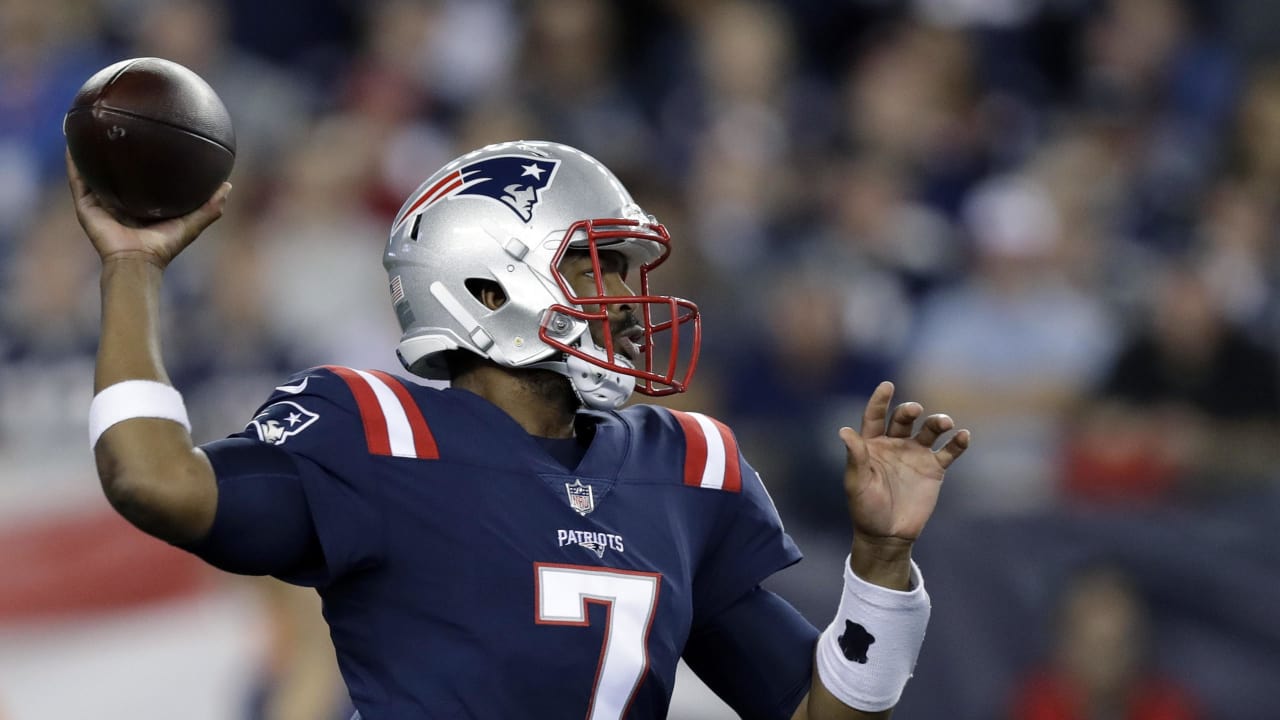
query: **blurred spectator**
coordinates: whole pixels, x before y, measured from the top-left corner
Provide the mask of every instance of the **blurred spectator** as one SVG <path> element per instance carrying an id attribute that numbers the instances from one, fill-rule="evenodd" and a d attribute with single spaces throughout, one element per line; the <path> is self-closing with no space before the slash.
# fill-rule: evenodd
<path id="1" fill-rule="evenodd" d="M 520 69 L 505 90 L 517 97 L 539 127 L 560 141 L 585 149 L 625 177 L 644 169 L 651 161 L 652 136 L 643 120 L 637 101 L 625 82 L 618 51 L 620 32 L 613 4 L 582 0 L 538 0 L 527 4 L 526 31 L 518 65 Z"/>
<path id="2" fill-rule="evenodd" d="M 1175 491 L 1218 494 L 1272 481 L 1278 456 L 1274 439 L 1280 424 L 1280 360 L 1273 349 L 1256 342 L 1226 317 L 1201 269 L 1188 262 L 1171 262 L 1156 277 L 1149 306 L 1150 320 L 1129 337 L 1102 381 L 1100 392 L 1069 463 L 1067 490 L 1072 497 L 1089 500 L 1168 499 Z"/>
<path id="3" fill-rule="evenodd" d="M 31 218 L 29 212 L 40 205 L 40 194 L 47 183 L 61 181 L 64 145 L 61 133 L 62 118 L 79 86 L 105 63 L 94 6 L 74 0 L 7 0 L 0 4 L 0 185 L 5 189 L 0 195 L 0 264 L 4 264 L 9 246 Z"/>
<path id="4" fill-rule="evenodd" d="M 34 213 L 34 222 L 9 261 L 0 265 L 0 370 L 0 467 L 19 458 L 37 467 L 50 453 L 59 453 L 87 430 L 83 399 L 90 397 L 96 341 L 97 261 L 61 197 L 55 197 Z M 6 481 L 27 480 L 16 473 L 0 475 Z"/>
<path id="5" fill-rule="evenodd" d="M 1238 110 L 1234 131 L 1231 135 L 1230 154 L 1225 158 L 1236 174 L 1255 191 L 1273 199 L 1280 185 L 1280 64 L 1270 63 L 1254 68 Z"/>
<path id="6" fill-rule="evenodd" d="M 273 313 L 266 274 L 272 269 L 266 264 L 270 242 L 256 236 L 255 231 L 231 216 L 208 234 L 207 243 L 192 249 L 192 255 L 173 268 L 193 277 L 189 294 L 175 299 L 181 303 L 182 324 L 170 331 L 173 339 L 168 356 L 172 381 L 183 390 L 197 441 L 216 440 L 243 428 L 262 399 L 262 393 L 305 364 L 300 360 L 301 350 L 272 326 Z"/>
<path id="7" fill-rule="evenodd" d="M 662 115 L 667 132 L 681 135 L 679 142 L 671 144 L 677 155 L 692 163 L 687 172 L 688 203 L 694 234 L 704 256 L 720 273 L 733 274 L 761 261 L 772 249 L 772 236 L 797 199 L 795 194 L 812 191 L 801 184 L 788 160 L 793 132 L 800 132 L 794 88 L 785 81 L 794 55 L 788 21 L 779 8 L 759 2 L 729 1 L 693 11 L 693 65 L 684 83 L 674 88 Z"/>
<path id="8" fill-rule="evenodd" d="M 285 65 L 300 79 L 310 78 L 323 83 L 329 83 L 350 60 L 362 13 L 379 2 L 352 2 L 348 0 L 275 0 L 267 4 L 256 0 L 219 0 L 227 10 L 231 35 L 237 46 L 257 55 Z"/>
<path id="9" fill-rule="evenodd" d="M 365 21 L 359 48 L 340 87 L 342 94 L 334 98 L 339 109 L 358 112 L 371 122 L 370 130 L 382 130 L 432 110 L 432 89 L 423 58 L 430 53 L 431 29 L 435 12 L 434 4 L 402 0 L 389 0 L 370 5 Z"/>
<path id="10" fill-rule="evenodd" d="M 1040 0 L 988 0 L 984 2 L 972 2 L 968 0 L 915 0 L 914 4 L 920 15 L 932 23 L 948 26 L 966 26 L 973 25 L 999 27 L 1015 27 L 1025 24 L 1041 6 Z"/>
<path id="11" fill-rule="evenodd" d="M 134 55 L 164 57 L 192 69 L 214 87 L 234 119 L 237 143 L 236 167 L 231 179 L 246 198 L 252 198 L 257 189 L 252 185 L 277 164 L 308 122 L 313 102 L 310 89 L 296 77 L 230 44 L 228 20 L 223 4 L 212 0 L 180 0 L 157 2 L 151 0 L 138 11 L 118 20 L 131 36 Z"/>
<path id="12" fill-rule="evenodd" d="M 1222 14 L 1224 27 L 1228 34 L 1230 46 L 1250 61 L 1261 63 L 1270 62 L 1276 60 L 1276 51 L 1274 39 L 1280 32 L 1280 7 L 1270 3 L 1261 3 L 1250 0 L 1231 0 L 1210 4 Z"/>
<path id="13" fill-rule="evenodd" d="M 1086 46 L 1087 93 L 1096 98 L 1114 98 L 1173 126 L 1170 130 L 1192 145 L 1189 149 L 1205 159 L 1203 152 L 1214 148 L 1207 144 L 1228 116 L 1237 91 L 1236 65 L 1230 53 L 1221 45 L 1216 28 L 1201 21 L 1205 13 L 1198 14 L 1194 4 L 1185 0 L 1110 0 L 1092 25 Z"/>
<path id="14" fill-rule="evenodd" d="M 500 98 L 490 98 L 471 108 L 458 119 L 453 133 L 454 147 L 477 148 L 515 138 L 527 138 L 546 137 L 546 132 L 523 107 L 512 107 Z M 426 178 L 422 176 L 422 167 L 416 166 L 412 169 L 418 176 L 414 188 Z"/>
<path id="15" fill-rule="evenodd" d="M 896 354 L 901 351 L 912 320 L 911 300 L 953 277 L 960 267 L 962 253 L 955 230 L 944 214 L 913 196 L 913 176 L 910 169 L 884 155 L 868 152 L 831 162 L 830 176 L 821 216 L 825 222 L 818 226 L 814 244 L 803 249 L 844 273 L 843 286 L 854 295 L 863 296 L 866 285 L 877 287 L 887 283 L 897 286 L 895 293 L 874 304 L 879 312 L 858 311 L 857 341 L 864 346 L 876 346 Z M 874 273 L 885 277 L 879 283 L 867 276 Z"/>
<path id="16" fill-rule="evenodd" d="M 840 295 L 840 277 L 804 267 L 781 272 L 777 287 L 754 303 L 752 315 L 761 319 L 765 333 L 762 340 L 721 371 L 725 387 L 725 409 L 744 447 L 752 448 L 752 461 L 776 492 L 776 500 L 817 524 L 848 523 L 838 496 L 845 458 L 843 446 L 835 438 L 834 429 L 856 421 L 861 407 L 879 382 L 890 375 L 888 359 L 870 350 L 857 350 L 845 339 L 846 316 L 856 310 L 831 299 Z"/>
<path id="17" fill-rule="evenodd" d="M 1279 218 L 1276 213 L 1280 197 L 1272 198 L 1258 188 L 1233 178 L 1220 183 L 1208 198 L 1202 213 L 1200 232 L 1203 246 L 1202 272 L 1212 298 L 1228 321 L 1238 326 L 1257 340 L 1274 348 L 1272 340 L 1280 329 L 1280 268 L 1280 244 L 1276 243 Z"/>
<path id="18" fill-rule="evenodd" d="M 523 129 L 523 120 L 533 112 L 513 91 L 511 74 L 520 39 L 515 34 L 511 5 L 501 0 L 425 3 L 414 0 L 389 0 L 368 5 L 357 51 L 339 85 L 335 111 L 358 119 L 375 155 L 375 172 L 352 189 L 362 192 L 374 215 L 389 222 L 406 197 L 428 176 L 463 149 L 539 133 L 509 132 Z M 498 132 L 486 132 L 475 146 L 460 142 L 469 135 L 468 124 L 497 123 Z"/>
<path id="19" fill-rule="evenodd" d="M 420 62 L 435 94 L 453 107 L 466 107 L 493 93 L 509 90 L 522 33 L 526 30 L 519 23 L 512 0 L 446 0 L 438 4 L 429 33 L 429 41 L 420 52 Z"/>
<path id="20" fill-rule="evenodd" d="M 947 212 L 956 211 L 962 197 L 987 169 L 987 142 L 977 114 L 979 90 L 974 72 L 972 50 L 961 31 L 907 21 L 878 34 L 868 51 L 854 58 L 843 87 L 843 140 L 854 147 L 883 155 L 914 173 L 921 198 Z"/>
<path id="21" fill-rule="evenodd" d="M 913 294 L 943 277 L 957 259 L 950 225 L 938 213 L 908 199 L 906 171 L 884 158 L 868 155 L 835 162 L 820 203 L 826 222 L 791 237 L 791 246 L 777 250 L 778 259 L 740 294 L 748 313 L 737 318 L 743 333 L 761 334 L 751 353 L 742 353 L 719 374 L 727 380 L 726 406 L 732 425 L 759 457 L 781 504 L 796 503 L 796 514 L 811 517 L 816 524 L 843 522 L 832 502 L 836 485 L 825 480 L 839 476 L 844 462 L 843 448 L 831 438 L 831 428 L 856 421 L 859 406 L 881 380 L 896 377 L 898 362 L 906 352 L 914 317 Z"/>
<path id="22" fill-rule="evenodd" d="M 1220 144 L 1220 130 L 1229 118 L 1239 83 L 1234 59 L 1219 43 L 1212 29 L 1197 25 L 1186 0 L 1110 0 L 1090 26 L 1085 42 L 1083 107 L 1110 138 L 1118 158 L 1124 159 L 1128 186 L 1121 197 L 1124 234 L 1160 249 L 1180 250 L 1188 246 L 1190 212 L 1210 176 Z"/>
<path id="23" fill-rule="evenodd" d="M 1201 234 L 1207 245 L 1210 280 L 1230 316 L 1265 338 L 1275 338 L 1280 329 L 1280 243 L 1276 243 L 1280 200 L 1280 65 L 1273 62 L 1254 68 L 1239 109 L 1223 162 L 1225 171 L 1203 205 Z"/>
<path id="24" fill-rule="evenodd" d="M 1060 218 L 1048 195 L 1034 178 L 1013 176 L 993 180 L 978 189 L 967 204 L 966 216 L 977 254 L 975 273 L 959 286 L 939 291 L 925 301 L 903 374 L 908 393 L 929 408 L 945 408 L 981 438 L 956 476 L 966 491 L 942 496 L 940 507 L 952 506 L 970 513 L 1023 512 L 1048 508 L 1056 497 L 1059 445 L 1067 413 L 1076 397 L 1092 385 L 1111 352 L 1113 330 L 1104 308 L 1091 293 L 1073 286 L 1059 256 Z"/>
<path id="25" fill-rule="evenodd" d="M 1099 566 L 1081 570 L 1070 578 L 1060 597 L 1053 632 L 1053 644 L 1046 666 L 1024 679 L 1012 704 L 1011 720 L 1194 720 L 1202 716 L 1188 692 L 1153 669 L 1147 607 L 1132 579 L 1115 567 Z"/>
<path id="26" fill-rule="evenodd" d="M 271 334 L 296 350 L 304 366 L 327 363 L 400 370 L 393 349 L 400 332 L 389 304 L 385 273 L 379 264 L 388 224 L 364 203 L 376 171 L 379 141 L 386 137 L 366 118 L 355 115 L 334 115 L 317 125 L 286 161 L 281 193 L 254 232 L 261 247 L 262 302 Z"/>
<path id="27" fill-rule="evenodd" d="M 346 694 L 327 627 L 322 616 L 320 599 L 310 589 L 293 586 L 268 578 L 256 578 L 250 581 L 263 600 L 267 625 L 272 632 L 267 640 L 266 665 L 251 693 L 245 720 L 350 720 L 354 711 Z"/>

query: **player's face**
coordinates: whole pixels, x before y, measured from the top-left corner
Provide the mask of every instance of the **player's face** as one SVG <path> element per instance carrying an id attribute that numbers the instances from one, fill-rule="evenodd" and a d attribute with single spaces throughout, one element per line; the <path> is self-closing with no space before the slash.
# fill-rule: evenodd
<path id="1" fill-rule="evenodd" d="M 599 266 L 598 276 L 589 252 L 572 250 L 566 253 L 559 269 L 576 297 L 621 296 L 632 296 L 634 292 L 626 281 L 629 269 L 627 258 L 617 251 L 598 250 Z M 635 306 L 626 302 L 607 305 L 610 329 L 613 340 L 613 346 L 632 363 L 639 361 L 640 351 L 637 343 L 643 336 L 643 327 L 635 312 Z M 591 327 L 592 339 L 600 346 L 605 346 L 604 329 L 599 323 L 592 322 Z M 583 308 L 593 312 L 600 312 L 600 305 L 588 305 Z"/>

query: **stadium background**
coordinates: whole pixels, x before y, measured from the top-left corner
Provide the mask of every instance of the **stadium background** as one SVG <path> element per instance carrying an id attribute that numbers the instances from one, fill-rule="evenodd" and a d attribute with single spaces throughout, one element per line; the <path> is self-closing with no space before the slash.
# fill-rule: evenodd
<path id="1" fill-rule="evenodd" d="M 418 182 L 457 152 L 504 138 L 545 138 L 575 144 L 610 164 L 678 241 L 661 289 L 696 299 L 706 315 L 705 354 L 693 392 L 676 402 L 718 415 L 733 425 L 809 559 L 773 583 L 819 625 L 834 608 L 846 538 L 836 434 L 880 378 L 973 429 L 976 447 L 954 470 L 919 551 L 936 609 L 919 668 L 896 718 L 1006 718 L 1034 670 L 1067 653 L 1053 619 L 1076 568 L 1102 562 L 1122 568 L 1139 594 L 1147 666 L 1196 697 L 1205 718 L 1271 719 L 1280 664 L 1280 559 L 1277 529 L 1280 132 L 1280 5 L 1246 0 L 857 0 L 592 2 L 588 0 L 302 1 L 5 0 L 0 6 L 0 718 L 303 718 L 336 694 L 311 599 L 270 582 L 226 578 L 128 528 L 101 499 L 84 439 L 97 318 L 96 259 L 74 221 L 62 171 L 61 117 L 78 85 L 96 69 L 125 56 L 160 55 L 192 67 L 217 88 L 236 120 L 239 152 L 229 213 L 170 270 L 165 355 L 203 441 L 234 431 L 286 372 L 324 362 L 395 370 L 395 327 L 378 258 L 390 216 Z M 724 717 L 692 683 L 682 683 L 673 718 Z"/>

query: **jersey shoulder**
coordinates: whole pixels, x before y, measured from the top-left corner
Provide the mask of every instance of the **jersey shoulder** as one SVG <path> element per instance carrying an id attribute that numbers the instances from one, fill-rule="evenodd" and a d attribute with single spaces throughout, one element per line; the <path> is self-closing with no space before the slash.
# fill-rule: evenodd
<path id="1" fill-rule="evenodd" d="M 439 392 L 431 388 L 411 388 L 406 381 L 379 370 L 361 370 L 340 366 L 329 365 L 313 367 L 295 374 L 276 387 L 245 428 L 244 434 L 264 442 L 311 454 L 327 454 L 335 450 L 348 453 L 430 460 L 440 457 L 435 439 L 422 411 L 420 393 Z"/>
<path id="2" fill-rule="evenodd" d="M 665 458 L 667 462 L 674 462 L 674 477 L 688 487 L 736 493 L 741 491 L 744 463 L 736 438 L 727 425 L 712 417 L 701 413 L 681 411 L 654 405 L 637 404 L 618 411 L 617 416 L 630 427 L 636 446 L 634 453 L 647 463 L 656 458 Z"/>

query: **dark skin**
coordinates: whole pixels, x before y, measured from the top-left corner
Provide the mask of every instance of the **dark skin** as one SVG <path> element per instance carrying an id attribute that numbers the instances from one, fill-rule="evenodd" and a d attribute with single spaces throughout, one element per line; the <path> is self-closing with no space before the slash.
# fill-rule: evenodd
<path id="1" fill-rule="evenodd" d="M 891 412 L 894 385 L 885 381 L 875 390 L 863 414 L 861 433 L 847 426 L 838 431 L 847 451 L 844 485 L 854 531 L 850 568 L 866 581 L 896 590 L 908 590 L 911 550 L 935 506 L 946 468 L 969 447 L 970 434 L 961 429 L 936 451 L 932 449 L 941 435 L 955 428 L 946 414 L 925 415 L 920 403 L 906 402 Z M 101 259 L 102 327 L 95 377 L 95 393 L 129 378 L 169 383 L 159 351 L 159 300 L 162 277 L 166 266 L 223 212 L 231 185 L 225 183 L 206 204 L 187 216 L 141 227 L 109 211 L 84 184 L 68 155 L 67 170 L 78 219 Z M 138 418 L 116 424 L 104 433 L 94 451 L 103 491 L 117 511 L 141 530 L 172 543 L 187 543 L 203 537 L 211 528 L 217 506 L 217 485 L 209 460 L 180 425 L 165 420 Z M 512 370 L 482 360 L 462 364 L 453 384 L 483 397 L 504 410 L 531 435 L 572 438 L 575 403 L 567 380 L 548 371 Z M 889 718 L 891 711 L 869 713 L 846 706 L 829 693 L 815 673 L 811 689 L 792 717 L 796 720 L 860 720 Z M 579 296 L 596 295 L 596 280 L 588 255 L 571 252 L 560 269 Z M 628 295 L 625 259 L 619 253 L 601 252 L 602 281 L 607 295 Z M 623 304 L 608 307 L 612 330 L 627 330 L 630 307 Z M 480 300 L 493 309 L 506 301 L 496 285 L 481 289 Z M 603 345 L 603 328 L 592 328 L 597 344 Z"/>
<path id="2" fill-rule="evenodd" d="M 452 386 L 480 395 L 507 412 L 531 435 L 552 438 L 568 438 L 574 435 L 574 417 L 579 405 L 567 378 L 549 370 L 506 368 L 463 352 L 455 361 Z M 581 297 L 597 295 L 594 270 L 589 253 L 569 251 L 559 269 L 576 294 Z M 621 253 L 602 250 L 599 254 L 605 294 L 633 294 L 625 282 L 628 262 Z M 476 296 L 486 307 L 496 310 L 508 300 L 498 283 L 484 283 Z M 625 331 L 633 312 L 632 305 L 621 304 L 608 307 L 611 325 Z M 591 323 L 592 338 L 598 346 L 604 347 L 604 329 L 600 323 Z M 589 312 L 599 312 L 599 306 L 584 306 Z"/>

